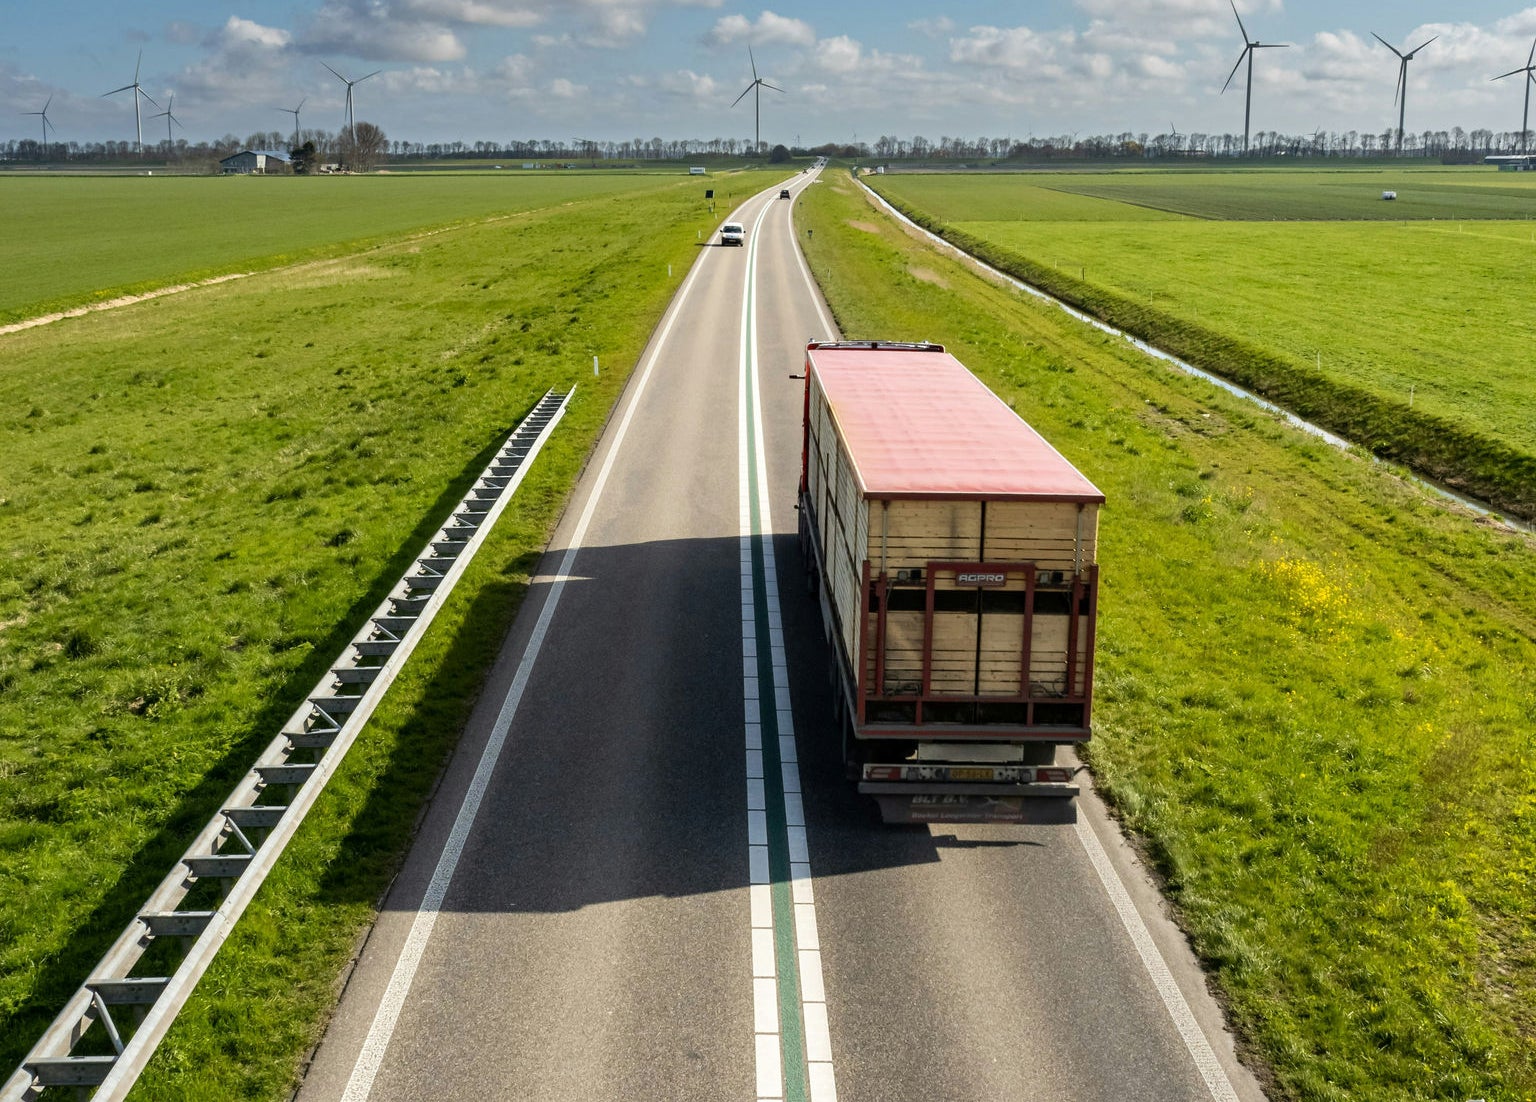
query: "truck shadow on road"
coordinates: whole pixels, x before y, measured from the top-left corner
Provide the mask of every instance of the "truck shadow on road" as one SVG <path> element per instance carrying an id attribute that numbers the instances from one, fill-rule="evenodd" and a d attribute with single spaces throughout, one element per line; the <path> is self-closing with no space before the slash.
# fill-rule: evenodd
<path id="1" fill-rule="evenodd" d="M 740 889 L 749 883 L 738 539 L 717 537 L 585 548 L 578 556 L 449 890 L 445 910 L 560 912 L 628 899 L 693 896 Z M 805 592 L 797 539 L 791 534 L 775 537 L 790 685 L 813 874 L 818 880 L 940 863 L 942 851 L 1058 849 L 1069 844 L 1070 828 L 965 827 L 888 827 L 843 774 L 824 637 L 816 604 Z M 415 910 L 511 679 L 513 662 L 504 659 L 490 680 L 422 824 L 417 842 L 384 906 Z M 354 861 L 374 850 L 401 809 L 390 793 L 421 765 L 407 754 L 392 762 L 323 882 L 329 900 L 377 899 L 377 878 L 357 875 Z M 544 605 L 553 579 L 535 577 L 514 641 Z M 440 668 L 483 660 L 468 632 Z M 492 585 L 469 617 L 494 616 L 508 589 Z M 648 626 L 644 641 L 627 634 L 630 623 Z"/>

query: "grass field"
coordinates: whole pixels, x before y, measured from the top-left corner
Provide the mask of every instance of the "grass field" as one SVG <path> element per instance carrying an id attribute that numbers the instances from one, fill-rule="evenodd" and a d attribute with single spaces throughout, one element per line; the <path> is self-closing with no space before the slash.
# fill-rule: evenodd
<path id="1" fill-rule="evenodd" d="M 0 734 L 0 1062 L 10 1071 L 143 900 L 484 464 L 489 450 L 547 387 L 580 385 L 572 408 L 501 523 L 172 1031 L 135 1098 L 282 1098 L 333 1000 L 332 986 L 373 909 L 524 589 L 537 552 L 646 337 L 696 254 L 695 227 L 713 225 L 694 187 L 598 195 L 577 184 L 567 196 L 543 192 L 543 212 L 379 240 L 365 250 L 2 337 L 0 341 Z M 430 198 L 410 218 L 472 207 L 475 181 L 460 205 L 443 181 L 421 180 Z M 297 181 L 232 181 L 258 189 Z"/>
<path id="2" fill-rule="evenodd" d="M 1161 170 L 1000 174 L 893 174 L 870 181 L 903 196 L 944 221 L 1130 221 L 1186 218 L 1235 221 L 1432 220 L 1526 220 L 1536 216 L 1536 181 L 1478 166 L 1446 168 L 1257 170 Z M 1393 202 L 1380 198 L 1389 189 L 1398 195 Z"/>
<path id="3" fill-rule="evenodd" d="M 1386 469 L 1309 439 L 1211 386 L 1181 375 L 1029 298 L 995 286 L 894 228 L 845 179 L 811 191 L 800 212 L 811 260 L 847 337 L 941 339 L 1108 493 L 1100 528 L 1103 595 L 1092 763 L 1100 785 L 1141 840 L 1276 1100 L 1521 1100 L 1536 1096 L 1536 923 L 1530 904 L 1536 846 L 1536 543 L 1439 506 Z"/>
<path id="4" fill-rule="evenodd" d="M 1375 449 L 1394 408 L 1434 418 L 1536 464 L 1536 374 L 1525 351 L 1536 336 L 1536 321 L 1525 308 L 1526 262 L 1536 242 L 1536 222 L 1521 220 L 1536 212 L 1536 186 L 1482 168 L 1403 173 L 1164 173 L 1028 176 L 886 176 L 876 183 L 883 194 L 928 213 L 948 226 L 1056 274 L 1072 298 L 1071 283 L 1099 289 L 1128 319 L 1133 331 L 1160 344 L 1182 341 L 1198 365 L 1242 380 L 1242 362 L 1251 351 L 1271 361 L 1253 374 L 1314 374 L 1346 389 L 1331 399 L 1337 418 L 1348 420 L 1363 393 L 1377 399 L 1378 424 L 1357 442 Z M 1402 199 L 1373 207 L 1415 217 L 1391 222 L 1355 221 L 1360 203 L 1395 181 Z M 1309 201 L 1324 221 L 1274 221 Z M 1526 476 L 1516 462 L 1504 503 L 1509 508 Z M 1386 451 L 1412 461 L 1413 441 L 1392 442 Z M 1424 215 L 1419 195 L 1436 196 L 1437 219 Z M 1428 471 L 1454 482 L 1456 471 Z M 1151 208 L 1181 208 L 1182 216 Z"/>
<path id="5" fill-rule="evenodd" d="M 551 208 L 582 199 L 635 197 L 671 188 L 701 198 L 704 182 L 683 176 L 612 172 L 587 174 L 550 171 L 546 173 L 471 173 L 309 177 L 0 177 L 0 235 L 7 243 L 7 263 L 0 267 L 0 324 L 181 282 L 272 267 L 347 252 L 412 231 Z M 722 205 L 756 190 L 749 181 L 768 175 L 749 173 L 708 178 Z"/>

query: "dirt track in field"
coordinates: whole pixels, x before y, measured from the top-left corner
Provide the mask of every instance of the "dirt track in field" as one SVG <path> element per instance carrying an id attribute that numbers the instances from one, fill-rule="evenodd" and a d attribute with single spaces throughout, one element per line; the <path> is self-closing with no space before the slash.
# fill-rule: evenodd
<path id="1" fill-rule="evenodd" d="M 248 273 L 234 273 L 192 283 L 175 285 L 136 295 L 124 296 L 106 301 L 48 314 L 0 326 L 0 336 L 52 323 L 67 318 L 83 316 L 90 313 L 118 308 L 169 295 L 247 277 Z"/>

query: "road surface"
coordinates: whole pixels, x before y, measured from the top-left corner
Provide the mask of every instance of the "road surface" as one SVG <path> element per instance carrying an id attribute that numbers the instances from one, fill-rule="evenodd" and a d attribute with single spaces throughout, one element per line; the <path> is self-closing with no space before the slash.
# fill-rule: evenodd
<path id="1" fill-rule="evenodd" d="M 1159 898 L 1090 793 L 1079 826 L 883 828 L 841 777 L 822 629 L 801 581 L 795 510 L 805 340 L 836 335 L 799 255 L 791 211 L 774 186 L 734 215 L 749 226 L 747 248 L 706 247 L 646 352 L 575 495 L 404 869 L 366 946 L 298 1097 L 303 1102 L 432 1099 L 810 1099 L 816 1102 L 1261 1099 Z M 788 182 L 795 194 L 816 183 L 810 172 Z"/>

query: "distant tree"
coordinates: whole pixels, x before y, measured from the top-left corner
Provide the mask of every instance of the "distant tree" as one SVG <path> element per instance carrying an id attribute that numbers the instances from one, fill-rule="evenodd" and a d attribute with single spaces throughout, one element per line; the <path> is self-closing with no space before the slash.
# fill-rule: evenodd
<path id="1" fill-rule="evenodd" d="M 358 122 L 353 127 L 343 130 L 341 141 L 342 161 L 349 170 L 357 172 L 370 172 L 376 167 L 386 148 L 386 138 L 383 131 L 373 123 Z"/>
<path id="2" fill-rule="evenodd" d="M 307 175 L 313 172 L 317 157 L 317 150 L 314 142 L 310 140 L 305 142 L 302 146 L 290 148 L 290 161 L 295 175 Z"/>
<path id="3" fill-rule="evenodd" d="M 791 154 L 788 148 L 782 144 L 778 144 L 773 147 L 769 156 L 769 162 L 773 164 L 782 164 L 791 161 Z"/>

